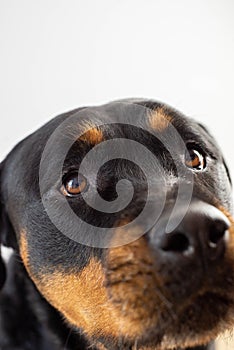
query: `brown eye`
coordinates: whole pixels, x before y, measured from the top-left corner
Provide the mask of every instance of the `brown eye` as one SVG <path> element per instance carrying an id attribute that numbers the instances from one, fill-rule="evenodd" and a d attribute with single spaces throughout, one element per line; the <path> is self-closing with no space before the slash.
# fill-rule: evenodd
<path id="1" fill-rule="evenodd" d="M 186 166 L 195 170 L 200 171 L 204 170 L 206 166 L 206 161 L 205 157 L 201 154 L 201 152 L 196 149 L 192 148 L 189 148 L 185 156 L 185 162 Z"/>
<path id="2" fill-rule="evenodd" d="M 85 191 L 88 187 L 87 179 L 81 174 L 77 172 L 74 172 L 64 177 L 66 178 L 63 179 L 63 184 L 61 190 L 62 193 L 66 196 L 73 197 L 71 196 L 76 196 Z"/>

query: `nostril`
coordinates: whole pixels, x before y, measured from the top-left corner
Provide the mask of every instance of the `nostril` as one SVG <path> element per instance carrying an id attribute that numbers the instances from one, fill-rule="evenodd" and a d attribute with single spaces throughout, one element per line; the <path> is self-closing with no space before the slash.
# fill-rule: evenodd
<path id="1" fill-rule="evenodd" d="M 217 247 L 218 244 L 224 239 L 228 229 L 228 225 L 224 222 L 219 220 L 215 220 L 217 221 L 211 226 L 209 234 L 209 246 L 213 248 Z"/>
<path id="2" fill-rule="evenodd" d="M 166 238 L 161 247 L 162 250 L 167 251 L 182 253 L 188 250 L 190 245 L 188 238 L 182 233 L 178 232 L 176 233 L 168 234 L 167 238 Z"/>

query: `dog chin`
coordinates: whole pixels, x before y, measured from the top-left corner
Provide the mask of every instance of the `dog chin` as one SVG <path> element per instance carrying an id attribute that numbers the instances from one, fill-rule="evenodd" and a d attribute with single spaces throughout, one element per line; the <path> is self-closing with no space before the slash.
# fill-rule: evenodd
<path id="1" fill-rule="evenodd" d="M 225 296 L 209 292 L 205 293 L 200 295 L 189 305 L 183 309 L 183 311 L 173 315 L 173 317 L 168 323 L 163 325 L 164 330 L 160 329 L 163 334 L 159 345 L 158 343 L 153 341 L 153 334 L 149 334 L 149 338 L 144 340 L 142 343 L 142 349 L 147 350 L 153 349 L 160 350 L 180 348 L 183 349 L 190 347 L 205 345 L 229 329 L 233 329 L 234 309 L 234 301 Z M 168 319 L 168 315 L 161 318 Z"/>
<path id="2" fill-rule="evenodd" d="M 169 310 L 163 312 L 157 316 L 158 321 L 154 318 L 142 321 L 138 328 L 138 334 L 129 336 L 125 333 L 111 341 L 115 344 L 117 349 L 119 343 L 123 344 L 123 349 L 135 348 L 141 350 L 169 350 L 177 348 L 184 349 L 191 347 L 205 345 L 227 330 L 233 328 L 234 308 L 234 301 L 225 296 L 209 292 L 205 292 L 186 305 L 181 306 L 180 310 L 175 311 Z M 102 337 L 102 344 L 105 344 L 105 342 Z M 106 345 L 108 347 L 109 340 L 107 336 L 108 341 Z M 137 326 L 132 323 L 133 328 Z"/>

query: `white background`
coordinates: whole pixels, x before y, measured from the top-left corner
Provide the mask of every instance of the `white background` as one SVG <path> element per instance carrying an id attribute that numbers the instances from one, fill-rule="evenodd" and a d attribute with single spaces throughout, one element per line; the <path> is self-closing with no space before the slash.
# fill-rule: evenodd
<path id="1" fill-rule="evenodd" d="M 0 0 L 0 110 L 1 116 L 0 139 L 0 159 L 2 159 L 17 142 L 55 115 L 78 106 L 97 104 L 124 97 L 144 97 L 157 99 L 169 103 L 186 114 L 196 118 L 206 124 L 217 138 L 224 151 L 228 164 L 234 168 L 233 140 L 234 54 L 234 0 L 170 0 L 98 0 L 71 0 L 67 1 L 51 0 L 34 1 L 30 0 Z"/>
<path id="2" fill-rule="evenodd" d="M 234 0 L 228 0 L 97 0 L 71 0 L 67 1 L 53 0 L 0 0 L 0 111 L 1 115 L 0 134 L 0 161 L 17 142 L 55 115 L 79 106 L 98 104 L 112 100 L 127 97 L 146 97 L 163 101 L 206 124 L 217 138 L 234 175 L 233 129 L 234 69 Z"/>

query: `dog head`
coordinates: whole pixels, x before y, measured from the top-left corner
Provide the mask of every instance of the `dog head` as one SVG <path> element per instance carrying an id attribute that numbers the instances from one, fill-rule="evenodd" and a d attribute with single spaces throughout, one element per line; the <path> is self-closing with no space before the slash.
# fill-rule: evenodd
<path id="1" fill-rule="evenodd" d="M 214 139 L 203 126 L 165 105 L 151 101 L 137 100 L 128 100 L 108 104 L 100 107 L 85 108 L 58 116 L 17 145 L 1 164 L 1 194 L 2 208 L 1 241 L 7 246 L 12 246 L 20 255 L 28 274 L 41 294 L 59 311 L 71 327 L 80 329 L 97 347 L 115 349 L 134 346 L 144 349 L 172 349 L 177 346 L 183 348 L 207 343 L 232 324 L 234 309 L 234 239 L 230 177 L 221 152 Z"/>

